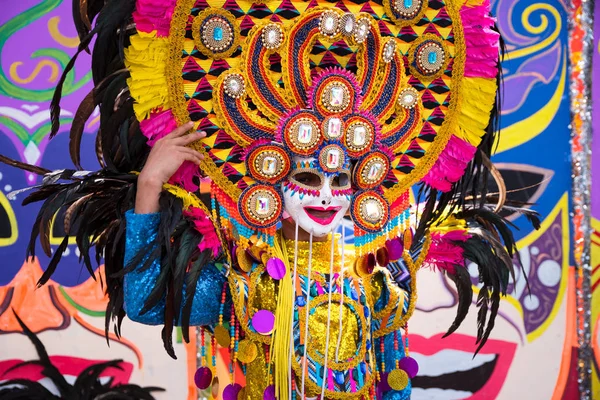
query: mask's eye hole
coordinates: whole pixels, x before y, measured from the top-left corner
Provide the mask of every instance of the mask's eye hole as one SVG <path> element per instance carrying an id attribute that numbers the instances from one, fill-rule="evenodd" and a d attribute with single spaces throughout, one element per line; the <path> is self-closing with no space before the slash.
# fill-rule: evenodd
<path id="1" fill-rule="evenodd" d="M 317 174 L 310 172 L 302 172 L 293 176 L 292 179 L 298 183 L 310 187 L 319 187 L 323 184 L 321 176 Z"/>
<path id="2" fill-rule="evenodd" d="M 332 181 L 331 186 L 337 188 L 348 187 L 350 183 L 350 178 L 349 174 L 345 172 L 341 172 L 332 179 Z"/>

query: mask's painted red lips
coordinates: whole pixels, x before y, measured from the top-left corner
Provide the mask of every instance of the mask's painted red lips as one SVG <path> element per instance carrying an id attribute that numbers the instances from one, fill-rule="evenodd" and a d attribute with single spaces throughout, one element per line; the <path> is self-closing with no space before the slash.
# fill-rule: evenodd
<path id="1" fill-rule="evenodd" d="M 517 344 L 500 340 L 489 339 L 478 355 L 473 359 L 476 338 L 456 333 L 443 340 L 442 333 L 429 338 L 411 334 L 410 339 L 411 356 L 417 359 L 420 365 L 420 370 L 418 374 L 413 380 L 413 398 L 418 399 L 430 398 L 431 393 L 444 393 L 444 398 L 478 400 L 496 398 L 506 378 L 516 352 Z"/>
<path id="2" fill-rule="evenodd" d="M 337 214 L 341 209 L 341 207 L 325 207 L 305 206 L 304 209 L 307 215 L 314 221 L 319 224 L 323 225 L 327 225 L 331 223 Z"/>
<path id="3" fill-rule="evenodd" d="M 16 368 L 13 368 L 24 361 L 12 359 L 10 360 L 0 361 L 0 381 L 15 379 L 25 379 L 37 382 L 45 378 L 42 372 L 42 366 L 32 364 Z M 74 380 L 84 370 L 90 366 L 106 362 L 102 360 L 90 360 L 81 358 L 55 355 L 49 357 L 51 362 L 70 383 L 70 379 Z M 106 369 L 100 374 L 99 378 L 113 378 L 113 385 L 120 384 L 127 384 L 130 380 L 133 369 L 133 363 L 122 361 L 119 365 L 122 369 L 111 367 Z"/>

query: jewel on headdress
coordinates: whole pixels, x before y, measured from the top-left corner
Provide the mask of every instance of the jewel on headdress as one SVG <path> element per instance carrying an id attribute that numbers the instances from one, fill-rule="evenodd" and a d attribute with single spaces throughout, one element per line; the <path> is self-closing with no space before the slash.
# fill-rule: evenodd
<path id="1" fill-rule="evenodd" d="M 357 21 L 355 30 L 354 34 L 354 38 L 357 43 L 363 43 L 366 39 L 368 35 L 370 27 L 370 20 L 367 18 L 362 17 L 364 18 L 361 18 Z"/>
<path id="2" fill-rule="evenodd" d="M 313 125 L 309 122 L 303 122 L 299 124 L 298 129 L 298 142 L 302 144 L 310 144 L 313 139 Z"/>
<path id="3" fill-rule="evenodd" d="M 422 4 L 422 0 L 394 0 L 393 5 L 394 10 L 404 19 L 411 19 L 417 16 L 417 15 L 421 9 Z"/>
<path id="4" fill-rule="evenodd" d="M 194 18 L 192 25 L 192 33 L 196 46 L 200 52 L 209 57 L 215 59 L 219 59 L 227 57 L 233 53 L 237 47 L 237 42 L 239 34 L 239 30 L 235 16 L 228 11 L 222 9 L 208 8 Z"/>
<path id="5" fill-rule="evenodd" d="M 224 89 L 226 94 L 235 99 L 239 98 L 243 96 L 245 92 L 245 85 L 243 76 L 240 74 L 230 74 L 225 78 L 224 85 Z"/>
<path id="6" fill-rule="evenodd" d="M 256 185 L 248 188 L 242 193 L 241 200 L 238 206 L 238 210 L 248 225 L 258 229 L 262 229 L 270 227 L 276 223 L 282 212 L 282 201 L 281 196 L 273 187 L 265 185 Z"/>
<path id="7" fill-rule="evenodd" d="M 414 108 L 417 104 L 419 96 L 418 92 L 414 87 L 410 87 L 403 90 L 400 94 L 398 98 L 398 102 L 402 107 L 406 109 L 410 109 Z"/>
<path id="8" fill-rule="evenodd" d="M 283 32 L 280 25 L 273 23 L 266 25 L 262 32 L 263 42 L 264 46 L 268 49 L 278 49 L 281 45 L 283 41 Z"/>
<path id="9" fill-rule="evenodd" d="M 395 54 L 396 50 L 396 41 L 393 39 L 389 39 L 385 44 L 383 50 L 383 59 L 385 63 L 390 63 L 393 58 Z"/>
<path id="10" fill-rule="evenodd" d="M 330 117 L 325 120 L 323 124 L 323 133 L 327 139 L 337 139 L 341 137 L 343 132 L 342 129 L 342 120 L 338 117 Z"/>
<path id="11" fill-rule="evenodd" d="M 419 43 L 413 51 L 414 55 L 410 58 L 414 58 L 413 66 L 419 74 L 426 76 L 431 76 L 436 74 L 444 67 L 446 59 L 445 49 L 439 39 L 432 35 L 430 35 L 427 39 L 421 43 Z"/>
<path id="12" fill-rule="evenodd" d="M 202 25 L 201 39 L 205 47 L 215 52 L 222 52 L 230 46 L 233 40 L 233 31 L 227 20 L 223 17 L 219 16 L 214 16 L 207 21 Z"/>
<path id="13" fill-rule="evenodd" d="M 341 17 L 340 22 L 341 30 L 344 36 L 351 36 L 354 34 L 356 26 L 356 19 L 353 13 L 346 13 Z"/>
<path id="14" fill-rule="evenodd" d="M 338 171 L 343 168 L 346 160 L 345 154 L 343 150 L 339 145 L 335 144 L 330 144 L 321 149 L 319 156 L 319 162 L 321 169 L 325 172 L 333 173 Z"/>
<path id="15" fill-rule="evenodd" d="M 320 32 L 324 35 L 329 36 L 335 36 L 339 32 L 340 18 L 336 12 L 329 10 L 323 12 L 320 19 L 319 28 Z"/>
<path id="16" fill-rule="evenodd" d="M 380 204 L 374 199 L 369 199 L 364 202 L 363 209 L 363 217 L 369 221 L 375 223 L 381 219 L 382 215 L 382 208 Z"/>
<path id="17" fill-rule="evenodd" d="M 374 191 L 361 191 L 356 194 L 352 200 L 351 212 L 353 220 L 358 227 L 363 230 L 369 232 L 376 232 L 381 230 L 385 225 L 389 218 L 389 205 L 387 202 L 381 195 Z"/>
<path id="18" fill-rule="evenodd" d="M 248 171 L 251 177 L 259 182 L 278 183 L 287 175 L 291 167 L 291 160 L 287 152 L 281 146 L 273 144 L 264 144 L 262 143 L 251 150 L 247 156 L 246 165 Z"/>
<path id="19" fill-rule="evenodd" d="M 355 184 L 361 189 L 371 189 L 380 185 L 388 174 L 390 167 L 390 161 L 388 156 L 381 152 L 377 151 L 367 155 L 357 163 L 353 175 Z"/>
<path id="20" fill-rule="evenodd" d="M 267 156 L 263 158 L 262 165 L 262 172 L 266 175 L 273 175 L 276 173 L 277 169 L 277 160 L 275 157 Z"/>
<path id="21" fill-rule="evenodd" d="M 363 125 L 356 125 L 354 128 L 354 132 L 353 136 L 352 143 L 355 147 L 363 147 L 367 140 L 367 128 Z"/>
<path id="22" fill-rule="evenodd" d="M 338 81 L 334 81 L 327 84 L 324 88 L 321 101 L 323 105 L 328 111 L 333 112 L 341 112 L 347 109 L 350 103 L 350 96 L 348 88 L 344 83 Z"/>
<path id="23" fill-rule="evenodd" d="M 346 132 L 345 143 L 348 148 L 349 153 L 353 156 L 361 156 L 369 149 L 374 141 L 374 133 L 370 124 L 364 119 L 360 119 L 349 124 Z"/>
<path id="24" fill-rule="evenodd" d="M 316 118 L 313 114 L 306 112 L 302 112 L 286 120 L 280 128 L 283 141 L 288 148 L 293 152 L 300 155 L 308 155 L 314 152 L 322 142 L 323 138 Z"/>
<path id="25" fill-rule="evenodd" d="M 270 196 L 266 195 L 258 195 L 256 198 L 255 205 L 255 209 L 256 213 L 260 216 L 269 215 L 271 210 L 270 205 Z"/>

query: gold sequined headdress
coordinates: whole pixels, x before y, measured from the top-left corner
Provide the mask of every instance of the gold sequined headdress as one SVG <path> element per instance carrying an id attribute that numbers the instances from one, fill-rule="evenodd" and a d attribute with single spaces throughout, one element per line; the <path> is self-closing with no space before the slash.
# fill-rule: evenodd
<path id="1" fill-rule="evenodd" d="M 486 1 L 384 1 L 382 5 L 370 1 L 361 5 L 348 1 L 331 6 L 315 2 L 251 3 L 229 1 L 220 5 L 193 0 L 160 3 L 138 0 L 138 9 L 134 15 L 138 30 L 126 52 L 126 64 L 132 74 L 128 83 L 136 103 L 134 108 L 145 136 L 156 139 L 172 127 L 190 120 L 210 135 L 195 147 L 207 155 L 201 170 L 213 180 L 213 203 L 228 234 L 244 248 L 260 239 L 271 245 L 283 209 L 281 190 L 303 190 L 286 184 L 294 156 L 315 156 L 310 166 L 328 174 L 353 166 L 352 187 L 340 194 L 352 194 L 351 216 L 355 224 L 356 245 L 360 254 L 374 253 L 390 237 L 402 236 L 408 227 L 409 189 L 420 181 L 444 192 L 459 180 L 486 130 L 496 93 L 497 34 L 490 29 L 494 21 L 488 17 Z M 193 188 L 189 165 L 173 178 L 186 189 Z"/>

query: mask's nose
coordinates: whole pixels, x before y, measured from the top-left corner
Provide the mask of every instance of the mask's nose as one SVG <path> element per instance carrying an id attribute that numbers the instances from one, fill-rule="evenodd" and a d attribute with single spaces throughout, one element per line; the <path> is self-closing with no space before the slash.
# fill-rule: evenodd
<path id="1" fill-rule="evenodd" d="M 320 191 L 321 199 L 321 203 L 323 206 L 327 206 L 331 204 L 333 195 L 331 185 L 331 180 L 334 178 L 330 176 L 326 178 L 323 187 Z"/>

